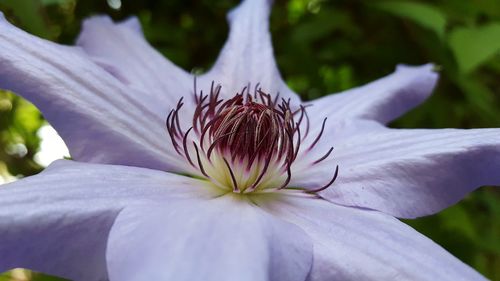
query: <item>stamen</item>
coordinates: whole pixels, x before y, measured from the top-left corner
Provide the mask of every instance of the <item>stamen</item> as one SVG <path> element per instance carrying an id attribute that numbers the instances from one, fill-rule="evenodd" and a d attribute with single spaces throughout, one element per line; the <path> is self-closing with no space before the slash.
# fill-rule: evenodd
<path id="1" fill-rule="evenodd" d="M 296 127 L 297 137 L 297 141 L 295 150 L 293 154 L 293 158 L 292 160 L 293 162 L 296 158 L 298 154 L 300 148 L 301 140 L 301 136 L 299 124 L 297 122 Z"/>
<path id="2" fill-rule="evenodd" d="M 167 130 L 169 134 L 171 141 L 174 147 L 174 148 L 179 155 L 183 155 L 181 154 L 179 146 L 175 138 L 174 134 L 174 130 L 170 125 L 170 119 L 174 111 L 175 110 L 171 110 L 168 116 L 167 115 L 166 124 Z"/>
<path id="3" fill-rule="evenodd" d="M 263 177 L 267 171 L 269 167 L 271 161 L 272 153 L 272 149 L 275 147 L 273 147 L 268 154 L 268 155 L 265 162 L 264 167 L 256 180 L 252 185 L 249 190 L 251 191 L 255 190 Z M 273 142 L 273 146 L 275 145 Z"/>
<path id="4" fill-rule="evenodd" d="M 202 163 L 200 157 L 199 151 L 197 146 L 195 142 L 193 140 L 193 145 L 195 149 L 197 157 L 198 163 L 200 170 L 202 173 L 202 174 L 208 178 L 210 178 L 210 177 L 205 171 Z"/>
<path id="5" fill-rule="evenodd" d="M 283 184 L 277 189 L 280 190 L 286 187 L 289 183 L 291 179 L 291 167 L 289 164 L 287 167 L 286 173 L 287 171 L 287 177 Z"/>
<path id="6" fill-rule="evenodd" d="M 176 109 L 173 116 L 173 120 L 175 120 L 175 124 L 176 128 L 180 135 L 183 135 L 182 129 L 181 128 L 179 119 L 178 114 L 179 111 L 182 107 L 184 103 L 182 102 L 183 98 L 183 96 L 179 101 Z"/>
<path id="7" fill-rule="evenodd" d="M 326 189 L 333 184 L 336 180 L 338 176 L 339 168 L 339 166 L 337 165 L 335 170 L 333 178 L 325 185 L 322 187 L 317 189 L 305 191 L 308 193 L 317 193 Z"/>
<path id="8" fill-rule="evenodd" d="M 327 119 L 327 117 L 325 117 L 323 121 L 322 126 L 320 132 L 314 141 L 309 147 L 308 150 L 310 151 L 317 143 L 321 137 L 323 133 Z"/>
<path id="9" fill-rule="evenodd" d="M 273 105 L 276 105 L 277 104 L 280 97 L 280 93 L 278 91 L 277 94 L 273 102 Z"/>
<path id="10" fill-rule="evenodd" d="M 232 98 L 226 100 L 220 98 L 222 86 L 212 81 L 209 94 L 205 95 L 201 89 L 198 93 L 197 77 L 193 82 L 193 94 L 196 105 L 192 117 L 192 124 L 185 132 L 180 123 L 181 113 L 184 103 L 182 97 L 174 108 L 169 112 L 165 124 L 172 144 L 177 153 L 185 158 L 187 162 L 215 185 L 239 193 L 279 191 L 287 188 L 292 178 L 292 165 L 301 153 L 306 153 L 314 148 L 324 132 L 327 118 L 324 119 L 319 133 L 309 147 L 305 151 L 301 144 L 308 137 L 310 130 L 310 122 L 306 106 L 302 105 L 292 110 L 291 99 L 281 98 L 279 92 L 273 97 L 262 90 L 260 83 L 256 83 L 252 91 L 250 82 L 245 86 Z M 334 183 L 338 175 L 338 165 L 332 179 L 324 186 L 315 190 L 302 192 L 313 193 L 323 190 Z M 333 147 L 321 157 L 311 164 L 316 165 L 329 157 L 333 151 Z M 196 157 L 196 164 L 191 154 L 188 142 L 191 138 Z M 226 172 L 220 173 L 228 168 L 230 181 Z M 195 131 L 194 140 L 189 134 Z"/>
<path id="11" fill-rule="evenodd" d="M 254 90 L 254 98 L 257 99 L 257 94 L 260 89 L 260 82 L 256 83 Z"/>
<path id="12" fill-rule="evenodd" d="M 193 81 L 193 95 L 195 99 L 195 103 L 198 104 L 200 104 L 200 102 L 197 95 L 197 77 L 195 74 Z"/>
<path id="13" fill-rule="evenodd" d="M 302 111 L 303 111 L 306 118 L 306 131 L 304 136 L 304 140 L 309 135 L 310 125 L 310 121 L 306 108 L 307 107 L 309 106 L 302 106 L 301 104 Z"/>
<path id="14" fill-rule="evenodd" d="M 187 145 L 187 139 L 188 135 L 193 128 L 194 127 L 190 127 L 186 132 L 184 135 L 183 140 L 183 144 L 184 154 L 189 163 L 194 167 L 195 167 L 194 163 L 193 163 L 189 154 L 188 148 Z"/>
<path id="15" fill-rule="evenodd" d="M 238 185 L 233 172 L 231 168 L 231 167 L 226 159 L 227 158 L 223 158 L 223 160 L 225 163 L 229 171 L 233 184 L 233 192 L 239 192 Z"/>
<path id="16" fill-rule="evenodd" d="M 193 115 L 193 119 L 192 121 L 194 129 L 197 134 L 199 133 L 198 128 L 198 124 L 200 117 L 202 113 L 203 108 L 203 104 L 207 97 L 208 96 L 203 96 L 202 92 L 200 92 L 200 97 L 195 99 L 200 101 L 197 104 L 197 106 Z"/>
<path id="17" fill-rule="evenodd" d="M 312 163 L 314 165 L 318 163 L 319 163 L 324 160 L 330 155 L 334 148 L 332 147 L 331 147 L 326 154 L 317 160 Z"/>

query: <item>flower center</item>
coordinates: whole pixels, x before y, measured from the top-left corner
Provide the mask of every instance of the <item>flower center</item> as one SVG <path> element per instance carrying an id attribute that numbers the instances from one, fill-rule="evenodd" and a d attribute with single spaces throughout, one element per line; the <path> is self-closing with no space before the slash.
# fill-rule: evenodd
<path id="1" fill-rule="evenodd" d="M 291 115 L 289 111 L 282 112 L 276 111 L 273 107 L 253 102 L 251 97 L 247 97 L 248 101 L 244 101 L 242 96 L 239 95 L 230 100 L 229 106 L 225 108 L 209 127 L 210 136 L 214 140 L 211 147 L 217 149 L 219 153 L 230 155 L 233 161 L 237 159 L 241 162 L 247 161 L 250 167 L 256 159 L 258 161 L 267 158 L 274 158 L 275 155 L 279 154 L 279 150 L 288 153 L 294 152 L 289 149 L 293 146 L 293 141 L 286 136 L 293 134 Z"/>
<path id="2" fill-rule="evenodd" d="M 197 94 L 195 81 L 195 98 L 196 108 L 193 114 L 192 125 L 186 132 L 180 127 L 179 112 L 184 103 L 182 98 L 176 108 L 171 111 L 167 118 L 166 125 L 173 145 L 178 154 L 185 158 L 194 175 L 208 179 L 210 184 L 221 189 L 238 193 L 261 192 L 275 191 L 287 188 L 291 178 L 291 168 L 299 153 L 301 144 L 309 132 L 309 121 L 305 107 L 301 105 L 298 109 L 292 110 L 289 100 L 280 99 L 278 94 L 274 99 L 257 85 L 253 93 L 250 93 L 249 86 L 244 88 L 231 99 L 225 100 L 218 98 L 222 87 L 211 85 L 210 95 Z M 320 133 L 308 149 L 312 149 L 321 136 L 324 128 L 324 122 Z M 332 150 L 330 149 L 327 154 L 311 164 L 317 164 L 329 156 Z M 323 189 L 332 184 L 338 174 L 338 166 L 332 181 Z M 301 130 L 306 131 L 302 137 Z"/>

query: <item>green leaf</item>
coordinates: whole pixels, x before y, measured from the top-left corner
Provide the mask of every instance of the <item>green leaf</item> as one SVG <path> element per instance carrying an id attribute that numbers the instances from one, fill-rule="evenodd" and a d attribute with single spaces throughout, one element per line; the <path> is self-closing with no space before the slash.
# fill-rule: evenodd
<path id="1" fill-rule="evenodd" d="M 441 38 L 443 37 L 447 20 L 446 17 L 438 8 L 428 4 L 413 2 L 389 1 L 384 1 L 375 4 L 375 7 L 399 17 L 405 18 L 412 21 L 417 24 L 434 32 Z"/>
<path id="2" fill-rule="evenodd" d="M 475 109 L 478 115 L 485 119 L 494 120 L 497 122 L 500 122 L 500 117 L 497 113 L 497 107 L 495 101 L 495 93 L 491 91 L 488 87 L 477 80 L 471 77 L 468 79 L 461 78 L 456 81 L 457 86 L 462 90 L 465 96 L 471 107 L 470 109 Z"/>
<path id="3" fill-rule="evenodd" d="M 31 277 L 30 281 L 67 281 L 69 280 L 58 277 L 33 272 Z"/>
<path id="4" fill-rule="evenodd" d="M 44 38 L 53 38 L 53 31 L 48 25 L 44 18 L 44 16 L 41 12 L 41 5 L 39 1 L 29 1 L 7 0 L 0 0 L 0 7 L 4 7 L 11 11 L 16 18 L 16 19 L 20 21 L 15 23 L 19 24 L 20 23 L 22 27 L 31 33 Z"/>
<path id="5" fill-rule="evenodd" d="M 0 273 L 0 281 L 11 281 L 12 279 L 10 275 L 10 273 L 6 272 L 4 273 Z"/>
<path id="6" fill-rule="evenodd" d="M 477 236 L 476 230 L 467 210 L 461 205 L 456 205 L 452 207 L 447 209 L 440 213 L 442 221 L 442 227 L 452 231 L 460 232 L 466 236 L 471 239 L 475 239 Z"/>
<path id="7" fill-rule="evenodd" d="M 74 2 L 74 0 L 41 0 L 41 3 L 44 5 L 63 5 L 68 3 L 69 2 Z"/>
<path id="8" fill-rule="evenodd" d="M 462 27 L 452 30 L 448 38 L 448 42 L 462 73 L 466 73 L 470 72 L 487 61 L 500 51 L 500 23 L 493 23 L 477 27 Z"/>

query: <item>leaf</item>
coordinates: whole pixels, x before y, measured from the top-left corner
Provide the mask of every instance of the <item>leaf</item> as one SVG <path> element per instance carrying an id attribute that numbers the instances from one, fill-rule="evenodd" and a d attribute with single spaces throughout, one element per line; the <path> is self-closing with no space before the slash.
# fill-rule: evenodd
<path id="1" fill-rule="evenodd" d="M 467 73 L 472 71 L 487 61 L 497 53 L 500 51 L 500 23 L 493 23 L 477 27 L 462 27 L 452 30 L 448 38 L 448 43 L 454 55 L 460 69 L 462 73 Z"/>
<path id="2" fill-rule="evenodd" d="M 68 3 L 69 2 L 74 2 L 74 0 L 41 0 L 41 3 L 46 6 L 49 5 L 63 5 Z"/>
<path id="3" fill-rule="evenodd" d="M 333 31 L 340 30 L 346 32 L 350 32 L 355 33 L 356 31 L 352 24 L 350 19 L 347 15 L 339 13 L 335 11 L 330 10 L 329 12 L 323 12 L 318 14 L 307 22 L 303 23 L 295 28 L 293 35 L 293 40 L 297 43 L 303 44 L 316 41 L 326 37 L 330 35 Z"/>
<path id="4" fill-rule="evenodd" d="M 475 239 L 477 236 L 476 230 L 470 216 L 465 208 L 461 205 L 456 205 L 447 209 L 440 213 L 442 221 L 442 227 L 446 229 L 450 230 L 454 232 L 460 232 L 466 236 L 471 239 Z"/>
<path id="5" fill-rule="evenodd" d="M 49 275 L 38 273 L 33 272 L 31 277 L 30 281 L 67 281 L 69 280 L 65 279 L 62 278 Z"/>
<path id="6" fill-rule="evenodd" d="M 52 29 L 48 26 L 41 12 L 41 6 L 39 1 L 29 1 L 7 0 L 0 1 L 1 6 L 11 10 L 15 17 L 19 20 L 22 27 L 31 33 L 44 38 L 52 38 L 54 34 Z"/>
<path id="7" fill-rule="evenodd" d="M 0 281 L 10 281 L 12 280 L 10 274 L 7 272 L 3 273 L 0 273 Z"/>
<path id="8" fill-rule="evenodd" d="M 375 7 L 399 17 L 405 18 L 412 21 L 417 24 L 434 32 L 441 38 L 443 37 L 447 20 L 446 17 L 438 8 L 428 4 L 413 2 L 389 1 L 384 1 L 375 4 Z"/>
<path id="9" fill-rule="evenodd" d="M 493 92 L 485 85 L 478 80 L 471 77 L 468 79 L 460 78 L 456 80 L 456 84 L 463 92 L 467 100 L 472 107 L 469 108 L 477 111 L 478 116 L 480 116 L 486 120 L 495 120 L 496 122 L 500 122 L 500 116 L 496 113 L 498 112 L 497 107 L 495 101 L 495 93 Z"/>

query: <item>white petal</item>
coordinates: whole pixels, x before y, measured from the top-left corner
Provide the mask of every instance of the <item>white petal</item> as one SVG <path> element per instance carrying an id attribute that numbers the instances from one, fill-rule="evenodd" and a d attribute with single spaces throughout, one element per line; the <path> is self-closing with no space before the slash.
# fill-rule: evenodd
<path id="1" fill-rule="evenodd" d="M 222 85 L 222 93 L 226 98 L 230 98 L 240 91 L 250 83 L 250 92 L 253 93 L 255 87 L 259 82 L 263 91 L 274 96 L 279 92 L 281 97 L 286 99 L 290 98 L 293 104 L 300 104 L 300 98 L 288 88 L 282 79 L 275 61 L 269 28 L 269 20 L 271 0 L 245 0 L 228 14 L 228 18 L 230 26 L 230 31 L 229 36 L 213 68 L 205 75 L 200 77 L 205 89 L 209 86 L 212 80 Z"/>
<path id="2" fill-rule="evenodd" d="M 273 201 L 257 202 L 264 208 L 270 210 L 277 215 L 301 227 L 312 238 L 314 245 L 314 262 L 309 281 L 338 280 L 443 280 L 457 281 L 486 280 L 482 276 L 432 241 L 405 224 L 390 216 L 374 211 L 340 206 L 318 199 L 288 197 Z"/>
<path id="3" fill-rule="evenodd" d="M 237 280 L 241 281 L 278 280 L 302 281 L 306 279 L 312 263 L 312 247 L 307 236 L 297 227 L 273 217 L 240 198 L 226 196 L 194 205 L 182 203 L 166 206 L 150 206 L 127 208 L 119 215 L 112 229 L 108 245 L 107 256 L 109 267 L 110 280 L 131 281 L 154 280 L 158 281 L 167 280 L 187 281 L 196 280 Z"/>
<path id="4" fill-rule="evenodd" d="M 173 201 L 211 197 L 197 186 L 197 181 L 190 178 L 142 168 L 94 164 L 87 164 L 61 160 L 54 163 L 41 174 L 23 179 L 0 187 L 0 273 L 12 268 L 21 267 L 67 278 L 77 281 L 98 281 L 107 279 L 105 252 L 109 231 L 117 215 L 122 208 L 131 204 L 159 202 L 166 205 Z"/>
<path id="5" fill-rule="evenodd" d="M 115 24 L 109 17 L 101 16 L 90 18 L 84 21 L 82 31 L 77 41 L 77 45 L 81 46 L 93 61 L 101 65 L 111 73 L 126 83 L 131 87 L 142 91 L 143 98 L 149 99 L 156 112 L 164 117 L 168 110 L 174 107 L 181 97 L 185 96 L 188 101 L 188 96 L 192 95 L 193 87 L 193 76 L 181 69 L 165 58 L 148 44 L 143 35 L 137 18 L 131 18 L 121 23 Z"/>
<path id="6" fill-rule="evenodd" d="M 180 170 L 180 160 L 171 147 L 165 128 L 164 121 L 169 109 L 168 104 L 164 105 L 164 114 L 154 111 L 158 104 L 132 88 L 127 87 L 103 69 L 91 61 L 81 49 L 58 45 L 30 35 L 9 24 L 5 19 L 0 19 L 0 87 L 16 92 L 35 104 L 63 138 L 68 146 L 73 159 L 88 162 L 134 165 L 144 167 L 171 170 Z"/>
<path id="7" fill-rule="evenodd" d="M 399 217 L 412 218 L 435 213 L 461 200 L 466 194 L 483 185 L 500 185 L 500 174 L 497 169 L 500 165 L 500 129 L 485 129 L 463 130 L 455 129 L 421 130 L 389 129 L 380 126 L 358 136 L 331 143 L 334 148 L 333 156 L 319 164 L 297 170 L 292 185 L 310 188 L 318 188 L 331 178 L 333 168 L 338 164 L 340 168 L 338 179 L 332 186 L 321 193 L 324 198 L 339 204 L 374 209 Z"/>
<path id="8" fill-rule="evenodd" d="M 378 121 L 382 123 L 386 123 L 400 116 L 421 103 L 431 94 L 437 82 L 438 76 L 433 70 L 433 64 L 428 64 L 414 67 L 399 65 L 394 73 L 363 86 L 340 93 L 327 96 L 311 102 L 312 106 L 308 110 L 315 113 L 311 115 L 312 125 L 321 122 L 323 118 L 328 117 L 329 122 L 336 122 L 336 120 L 355 118 L 374 120 Z"/>

